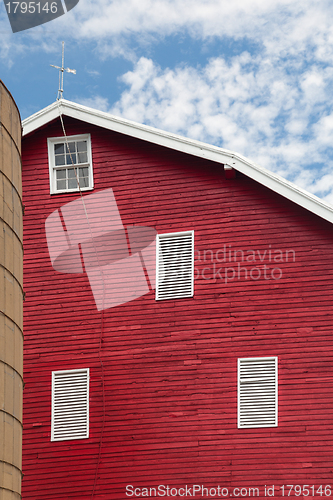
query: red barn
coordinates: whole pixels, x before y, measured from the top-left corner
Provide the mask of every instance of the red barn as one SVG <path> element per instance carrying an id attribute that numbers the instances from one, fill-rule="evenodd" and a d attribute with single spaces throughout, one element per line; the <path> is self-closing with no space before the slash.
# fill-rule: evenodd
<path id="1" fill-rule="evenodd" d="M 24 121 L 23 166 L 25 261 L 25 320 L 23 500 L 101 500 L 151 497 L 206 498 L 293 496 L 310 498 L 330 496 L 333 479 L 333 368 L 332 338 L 333 264 L 333 209 L 321 200 L 237 154 L 225 150 L 128 121 L 61 99 Z"/>

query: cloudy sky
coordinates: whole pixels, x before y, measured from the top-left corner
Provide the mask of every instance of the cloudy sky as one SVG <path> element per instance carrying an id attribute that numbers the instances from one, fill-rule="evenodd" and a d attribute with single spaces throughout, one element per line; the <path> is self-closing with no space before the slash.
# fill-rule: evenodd
<path id="1" fill-rule="evenodd" d="M 139 122 L 236 151 L 262 166 L 279 174 L 333 204 L 333 4 L 330 0 L 81 0 L 79 4 L 67 14 L 41 26 L 17 33 L 11 31 L 4 4 L 0 8 L 0 77 L 12 93 L 19 107 L 23 119 L 54 101 L 58 91 L 58 72 L 50 64 L 61 65 L 61 41 L 65 40 L 65 66 L 77 69 L 77 75 L 65 74 L 64 98 Z"/>

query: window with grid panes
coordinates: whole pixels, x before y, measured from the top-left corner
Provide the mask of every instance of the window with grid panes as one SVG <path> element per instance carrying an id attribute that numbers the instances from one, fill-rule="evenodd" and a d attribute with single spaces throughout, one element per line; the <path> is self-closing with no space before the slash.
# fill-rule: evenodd
<path id="1" fill-rule="evenodd" d="M 67 142 L 64 138 L 53 138 L 48 140 L 50 175 L 50 185 L 51 193 L 56 193 L 69 192 L 81 190 L 88 190 L 93 188 L 93 177 L 91 155 L 91 144 L 89 134 L 82 136 L 74 136 L 67 138 Z"/>

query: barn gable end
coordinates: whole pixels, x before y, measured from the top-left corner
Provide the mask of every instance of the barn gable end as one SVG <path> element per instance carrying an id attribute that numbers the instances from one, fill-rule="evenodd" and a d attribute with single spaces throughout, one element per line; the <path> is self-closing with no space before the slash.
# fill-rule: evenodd
<path id="1" fill-rule="evenodd" d="M 276 496 L 281 496 L 286 484 L 314 486 L 314 494 L 320 485 L 330 484 L 332 451 L 333 369 L 331 348 L 333 283 L 331 207 L 237 155 L 122 121 L 117 121 L 98 113 L 65 101 L 62 117 L 67 137 L 91 137 L 93 190 L 50 193 L 48 139 L 64 136 L 57 105 L 24 122 L 25 134 L 22 147 L 25 256 L 25 325 L 23 499 L 116 499 L 143 496 L 171 487 L 182 497 L 181 488 L 197 486 L 196 498 L 211 498 L 210 488 L 237 495 L 235 488 L 258 488 L 259 498 L 267 497 L 266 488 L 274 486 Z M 52 374 L 71 370 L 89 373 L 89 437 L 51 441 Z M 184 297 L 155 300 L 155 237 L 170 235 L 193 235 L 193 294 Z M 159 263 L 165 287 L 174 286 L 173 267 L 188 280 L 190 246 L 172 251 L 171 260 L 162 252 Z M 277 404 L 277 420 L 269 416 L 267 425 L 238 427 L 238 385 L 242 383 L 242 407 L 249 401 L 252 421 L 262 422 L 272 405 Z M 237 367 L 241 360 L 256 360 L 255 366 L 240 374 Z M 225 175 L 224 164 L 235 169 L 236 176 Z M 271 402 L 272 388 L 276 382 L 278 397 Z M 273 359 L 276 372 L 270 372 Z"/>

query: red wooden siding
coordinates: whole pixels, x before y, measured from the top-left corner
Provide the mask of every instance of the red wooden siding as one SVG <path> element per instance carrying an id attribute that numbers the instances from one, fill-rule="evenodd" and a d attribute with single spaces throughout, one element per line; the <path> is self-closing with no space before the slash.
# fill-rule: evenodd
<path id="1" fill-rule="evenodd" d="M 332 225 L 241 175 L 226 181 L 221 166 L 65 118 L 66 134 L 91 133 L 95 191 L 112 187 L 124 225 L 142 225 L 154 228 L 160 233 L 194 230 L 197 270 L 194 298 L 156 301 L 154 292 L 117 307 L 97 312 L 86 275 L 62 274 L 53 270 L 46 245 L 45 220 L 52 211 L 78 197 L 77 193 L 50 196 L 46 137 L 62 136 L 60 124 L 54 123 L 23 140 L 23 177 L 25 212 L 25 326 L 23 500 L 102 499 L 126 499 L 125 486 L 143 487 L 199 485 L 224 488 L 258 487 L 263 499 L 265 486 L 275 485 L 275 496 L 281 496 L 281 485 L 324 485 L 333 483 L 333 394 L 332 315 L 333 292 Z M 278 356 L 279 380 L 279 424 L 277 428 L 237 429 L 237 358 Z M 90 368 L 90 436 L 87 440 L 50 442 L 51 400 L 51 371 L 76 368 Z M 267 257 L 262 261 L 239 263 L 249 271 L 254 267 L 281 267 L 282 279 L 244 279 L 245 271 L 241 271 L 241 278 L 226 283 L 216 273 L 219 268 L 237 266 L 237 262 L 215 262 L 215 276 L 208 250 L 215 254 L 225 247 L 234 251 L 251 249 Z M 276 264 L 267 260 L 268 250 L 294 250 L 296 257 Z M 197 493 L 196 498 L 208 498 Z"/>

